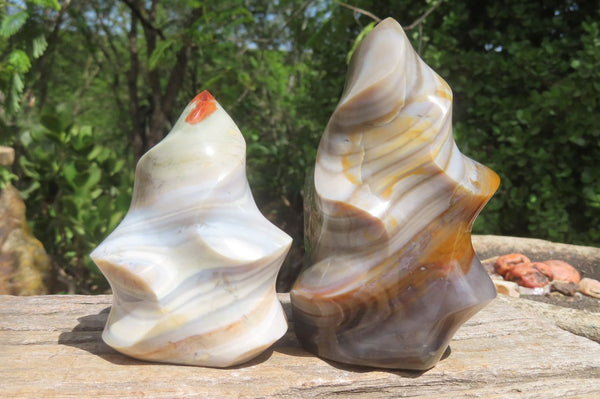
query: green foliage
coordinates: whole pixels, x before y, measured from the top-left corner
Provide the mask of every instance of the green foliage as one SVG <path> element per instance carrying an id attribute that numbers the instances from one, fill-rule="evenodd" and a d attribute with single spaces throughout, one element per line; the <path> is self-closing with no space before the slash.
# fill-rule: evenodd
<path id="1" fill-rule="evenodd" d="M 36 12 L 35 6 L 39 5 L 43 7 L 60 8 L 57 1 L 25 1 L 29 10 L 19 10 L 19 6 L 6 3 L 0 3 L 0 39 L 3 39 L 0 43 L 0 64 L 0 99 L 3 103 L 6 112 L 9 116 L 19 111 L 21 106 L 21 99 L 25 86 L 25 74 L 31 69 L 31 58 L 35 59 L 40 57 L 46 49 L 47 44 L 43 34 L 33 38 L 29 36 L 33 30 L 26 32 L 24 28 L 32 13 Z M 0 185 L 3 181 L 0 176 Z"/>
<path id="2" fill-rule="evenodd" d="M 151 2 L 136 2 L 145 21 L 131 30 L 132 12 L 128 3 L 112 0 L 64 2 L 62 10 L 56 0 L 35 0 L 0 4 L 0 144 L 14 145 L 18 156 L 13 171 L 0 168 L 0 185 L 11 180 L 26 198 L 30 224 L 71 284 L 70 292 L 98 292 L 107 286 L 87 255 L 119 222 L 129 207 L 135 163 L 135 141 L 153 128 L 164 135 L 188 102 L 201 90 L 208 89 L 232 116 L 246 137 L 248 176 L 258 205 L 266 215 L 293 236 L 296 245 L 302 242 L 302 193 L 306 172 L 313 165 L 320 137 L 343 89 L 348 59 L 374 24 L 368 16 L 355 14 L 335 2 L 232 0 L 217 2 L 183 0 Z M 406 33 L 425 60 L 450 84 L 454 93 L 454 132 L 462 152 L 496 170 L 502 178 L 501 188 L 476 221 L 474 232 L 546 238 L 560 241 L 598 245 L 600 238 L 600 124 L 596 116 L 600 100 L 600 15 L 595 3 L 554 0 L 543 2 L 508 0 L 454 2 L 431 0 L 410 3 L 402 1 L 358 0 L 351 3 L 382 18 L 392 16 L 405 26 L 421 21 Z M 162 123 L 154 126 L 157 109 L 170 104 Z M 170 85 L 179 76 L 182 85 Z M 175 68 L 185 58 L 185 68 Z"/>
<path id="3" fill-rule="evenodd" d="M 181 47 L 180 43 L 173 38 L 171 38 L 159 42 L 154 50 L 151 55 L 149 61 L 149 69 L 154 70 L 160 63 L 164 63 L 167 59 L 167 55 L 173 57 L 176 53 Z"/>
<path id="4" fill-rule="evenodd" d="M 31 66 L 31 62 L 28 56 L 24 51 L 20 50 L 15 50 L 10 53 L 8 62 L 10 66 L 11 66 L 18 72 L 22 74 L 28 72 Z"/>
<path id="5" fill-rule="evenodd" d="M 32 52 L 33 58 L 39 58 L 46 51 L 48 44 L 44 35 L 41 35 L 33 39 L 32 44 Z"/>
<path id="6" fill-rule="evenodd" d="M 40 117 L 41 123 L 25 128 L 19 136 L 22 155 L 18 158 L 22 175 L 20 185 L 28 206 L 28 217 L 37 236 L 45 245 L 47 251 L 53 255 L 56 262 L 68 274 L 76 277 L 79 292 L 106 289 L 106 283 L 93 263 L 87 256 L 94 245 L 116 227 L 128 208 L 132 184 L 132 173 L 123 169 L 126 163 L 114 150 L 98 140 L 91 125 L 76 125 L 71 117 L 73 111 L 67 104 L 60 104 L 55 108 L 47 110 Z"/>
<path id="7" fill-rule="evenodd" d="M 60 5 L 58 1 L 59 0 L 31 0 L 30 2 L 33 4 L 44 7 L 45 8 L 51 8 L 55 10 L 59 10 L 60 9 Z"/>
<path id="8" fill-rule="evenodd" d="M 462 150 L 467 154 L 496 170 L 502 178 L 501 187 L 475 224 L 474 232 L 538 237 L 558 241 L 596 245 L 600 242 L 600 209 L 598 201 L 600 189 L 600 170 L 597 166 L 600 158 L 600 125 L 594 116 L 600 100 L 600 39 L 598 32 L 598 9 L 584 2 L 554 1 L 541 3 L 506 0 L 485 3 L 467 2 L 458 5 L 447 3 L 424 30 L 429 34 L 423 57 L 447 79 L 455 94 L 455 135 Z"/>
<path id="9" fill-rule="evenodd" d="M 0 165 L 0 190 L 4 188 L 7 184 L 17 179 L 17 176 L 11 172 L 8 168 L 5 167 Z"/>
<path id="10" fill-rule="evenodd" d="M 32 40 L 27 32 L 23 29 L 30 17 L 31 11 L 21 9 L 16 5 L 1 1 L 0 6 L 0 106 L 0 144 L 13 144 L 13 139 L 11 126 L 14 122 L 13 117 L 20 110 L 22 97 L 25 87 L 25 76 L 30 70 L 32 66 L 31 60 L 38 58 L 42 55 L 47 47 L 45 38 L 42 34 Z M 0 190 L 8 183 L 16 181 L 18 177 L 7 168 L 0 165 Z M 48 2 L 40 1 L 24 2 L 28 6 L 37 4 L 44 6 L 51 2 L 50 7 L 60 8 L 55 0 Z M 26 51 L 30 43 L 32 46 L 31 55 Z"/>
<path id="11" fill-rule="evenodd" d="M 0 24 L 0 37 L 7 39 L 19 31 L 26 21 L 29 16 L 26 11 L 21 11 L 10 15 L 5 16 Z"/>

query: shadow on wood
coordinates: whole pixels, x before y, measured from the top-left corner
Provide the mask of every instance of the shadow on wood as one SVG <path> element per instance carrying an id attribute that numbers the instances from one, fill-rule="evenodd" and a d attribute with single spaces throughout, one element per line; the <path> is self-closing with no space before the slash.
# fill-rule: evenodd
<path id="1" fill-rule="evenodd" d="M 88 352 L 114 364 L 121 365 L 126 365 L 133 364 L 142 366 L 145 362 L 130 358 L 121 354 L 104 343 L 101 337 L 110 309 L 109 306 L 98 313 L 77 318 L 78 323 L 71 331 L 60 333 L 58 340 L 58 344 L 74 347 Z"/>
<path id="2" fill-rule="evenodd" d="M 344 371 L 356 373 L 365 373 L 372 372 L 376 370 L 380 372 L 384 372 L 388 373 L 404 378 L 418 378 L 422 376 L 432 370 L 435 366 L 427 370 L 406 370 L 390 369 L 376 368 L 364 366 L 358 366 L 347 364 L 337 362 L 332 360 L 326 359 L 322 359 L 331 366 Z M 439 364 L 449 357 L 451 353 L 451 349 L 449 345 L 443 354 Z"/>
<path id="3" fill-rule="evenodd" d="M 102 333 L 110 311 L 110 307 L 106 307 L 99 312 L 77 318 L 78 323 L 70 332 L 63 332 L 59 335 L 58 344 L 74 347 L 88 352 L 116 365 L 158 365 L 162 363 L 141 360 L 122 354 L 109 346 L 102 340 Z M 233 370 L 253 366 L 269 360 L 274 351 L 285 355 L 297 357 L 318 357 L 303 349 L 299 343 L 293 330 L 292 312 L 289 297 L 285 296 L 282 301 L 282 305 L 288 320 L 289 326 L 285 335 L 272 346 L 258 356 L 243 364 L 236 366 L 223 368 Z M 389 373 L 405 378 L 418 378 L 429 370 L 420 371 L 387 369 L 376 369 L 369 367 L 346 364 L 326 359 L 321 359 L 331 366 L 340 370 L 357 373 L 367 373 L 376 370 Z M 442 361 L 450 355 L 451 350 L 449 346 L 442 357 Z M 198 367 L 192 366 L 178 365 L 185 367 Z"/>
<path id="4" fill-rule="evenodd" d="M 218 369 L 143 362 L 121 355 L 102 342 L 101 335 L 112 298 L 108 296 L 49 296 L 27 297 L 0 296 L 0 397 L 13 398 L 101 397 L 136 398 L 140 397 L 159 398 L 187 397 L 218 398 L 228 397 L 289 399 L 303 397 L 334 397 L 371 398 L 417 397 L 447 399 L 482 397 L 538 398 L 597 397 L 600 390 L 600 346 L 592 341 L 559 329 L 534 313 L 516 309 L 515 304 L 500 296 L 465 324 L 452 339 L 452 354 L 433 368 L 422 373 L 354 367 L 326 361 L 302 350 L 293 333 L 293 320 L 287 333 L 272 348 L 252 362 L 231 369 Z M 289 295 L 280 295 L 285 308 L 289 311 Z"/>
<path id="5" fill-rule="evenodd" d="M 110 311 L 109 306 L 98 313 L 77 318 L 78 324 L 69 332 L 64 332 L 59 335 L 58 344 L 74 347 L 86 351 L 107 361 L 117 365 L 158 365 L 162 363 L 141 360 L 130 357 L 119 352 L 107 345 L 102 338 L 102 333 Z M 235 369 L 252 366 L 269 360 L 274 350 L 270 348 L 251 360 L 241 365 L 230 367 L 225 369 Z M 196 366 L 178 365 L 184 367 L 198 367 Z"/>

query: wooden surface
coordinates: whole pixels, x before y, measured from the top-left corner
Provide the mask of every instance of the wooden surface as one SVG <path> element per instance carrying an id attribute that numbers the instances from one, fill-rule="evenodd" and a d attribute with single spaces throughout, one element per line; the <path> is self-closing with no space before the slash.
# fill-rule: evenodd
<path id="1" fill-rule="evenodd" d="M 0 398 L 122 398 L 133 397 L 156 398 L 354 398 L 389 398 L 408 397 L 441 398 L 481 397 L 488 398 L 600 398 L 600 344 L 560 329 L 544 319 L 518 309 L 501 296 L 463 326 L 451 341 L 451 354 L 432 369 L 422 373 L 352 367 L 322 360 L 300 348 L 291 330 L 270 349 L 248 364 L 230 369 L 216 369 L 147 363 L 131 359 L 114 351 L 102 342 L 101 335 L 111 301 L 111 296 L 49 296 L 27 297 L 0 296 Z M 289 296 L 280 296 L 289 317 Z"/>

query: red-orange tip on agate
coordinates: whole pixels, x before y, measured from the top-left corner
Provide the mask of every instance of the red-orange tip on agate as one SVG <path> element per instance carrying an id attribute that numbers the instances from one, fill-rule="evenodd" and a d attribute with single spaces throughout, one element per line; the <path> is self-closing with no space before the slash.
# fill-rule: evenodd
<path id="1" fill-rule="evenodd" d="M 202 121 L 213 113 L 217 108 L 216 101 L 212 95 L 206 90 L 205 90 L 200 93 L 193 99 L 191 103 L 195 103 L 195 107 L 188 115 L 185 120 L 187 122 L 191 124 L 195 124 Z"/>

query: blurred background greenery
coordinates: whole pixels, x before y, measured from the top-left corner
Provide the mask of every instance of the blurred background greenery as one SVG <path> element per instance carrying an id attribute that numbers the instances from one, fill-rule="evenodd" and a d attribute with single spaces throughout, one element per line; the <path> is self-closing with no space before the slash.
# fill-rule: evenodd
<path id="1" fill-rule="evenodd" d="M 600 23 L 599 1 L 551 0 L 542 2 L 531 0 L 452 1 L 448 0 L 348 0 L 351 5 L 328 0 L 225 0 L 221 1 L 175 0 L 0 0 L 0 144 L 15 147 L 18 162 L 10 169 L 0 169 L 0 185 L 12 182 L 26 199 L 28 221 L 52 258 L 55 275 L 62 275 L 52 292 L 102 293 L 109 287 L 87 255 L 119 222 L 128 210 L 136 159 L 165 135 L 186 104 L 201 90 L 208 88 L 238 124 L 247 141 L 249 178 L 259 208 L 296 241 L 288 262 L 295 269 L 302 259 L 302 187 L 306 171 L 313 163 L 319 139 L 343 89 L 347 58 L 357 37 L 369 30 L 377 18 L 393 17 L 401 23 L 423 59 L 449 83 L 454 93 L 454 133 L 462 152 L 494 169 L 502 178 L 501 188 L 476 221 L 474 233 L 535 237 L 577 244 L 598 245 L 600 241 Z"/>

